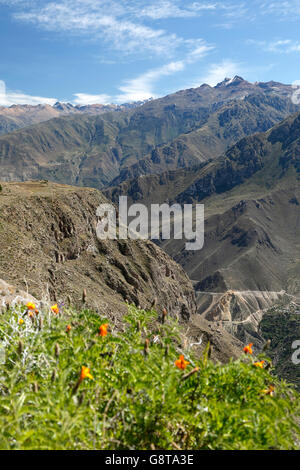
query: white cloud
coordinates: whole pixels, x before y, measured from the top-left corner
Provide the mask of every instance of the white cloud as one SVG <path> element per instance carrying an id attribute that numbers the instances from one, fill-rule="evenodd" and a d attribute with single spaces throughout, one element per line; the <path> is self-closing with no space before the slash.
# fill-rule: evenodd
<path id="1" fill-rule="evenodd" d="M 252 44 L 257 46 L 265 51 L 270 52 L 287 54 L 295 52 L 300 52 L 300 42 L 288 39 L 282 39 L 280 40 L 276 40 L 268 42 L 266 41 L 252 40 L 248 40 L 247 42 L 248 44 Z"/>
<path id="2" fill-rule="evenodd" d="M 11 6 L 16 5 L 21 3 L 25 4 L 29 4 L 29 2 L 24 0 L 24 3 L 23 0 L 0 0 L 0 4 L 5 4 Z"/>
<path id="3" fill-rule="evenodd" d="M 189 49 L 184 59 L 170 62 L 159 67 L 151 69 L 135 78 L 126 80 L 119 88 L 120 93 L 113 97 L 105 94 L 74 93 L 72 102 L 77 105 L 104 104 L 108 104 L 113 102 L 118 103 L 122 103 L 136 101 L 140 101 L 159 96 L 155 93 L 154 86 L 161 78 L 175 74 L 182 71 L 188 66 L 196 62 L 205 56 L 210 51 L 215 47 L 202 40 L 197 39 L 187 41 L 187 45 Z M 7 106 L 13 104 L 30 104 L 47 103 L 53 105 L 58 99 L 36 97 L 14 92 L 5 92 L 5 83 L 0 81 L 0 86 L 2 83 L 2 94 L 0 89 L 0 104 Z"/>
<path id="4" fill-rule="evenodd" d="M 110 95 L 102 94 L 95 95 L 83 93 L 77 93 L 75 94 L 74 95 L 75 99 L 73 101 L 74 104 L 78 105 L 82 105 L 103 104 L 110 104 L 112 101 L 112 97 L 108 96 Z"/>
<path id="5" fill-rule="evenodd" d="M 116 97 L 116 101 L 119 103 L 134 101 L 139 101 L 157 97 L 153 89 L 156 82 L 163 77 L 171 75 L 184 70 L 187 66 L 196 62 L 206 55 L 209 51 L 213 49 L 213 46 L 207 44 L 201 40 L 198 40 L 191 42 L 190 46 L 194 45 L 194 46 L 183 60 L 174 61 L 157 68 L 148 71 L 133 79 L 128 80 L 121 86 L 119 88 L 122 93 Z"/>
<path id="6" fill-rule="evenodd" d="M 267 49 L 272 52 L 288 53 L 295 52 L 300 52 L 300 43 L 298 42 L 287 39 L 285 40 L 278 40 L 267 44 Z"/>
<path id="7" fill-rule="evenodd" d="M 291 19 L 295 19 L 295 17 L 300 15 L 300 7 L 299 0 L 273 1 L 274 2 L 267 1 L 263 1 L 259 0 L 260 5 L 260 10 L 265 14 L 273 14 L 278 16 L 282 19 L 286 19 L 288 17 Z"/>
<path id="8" fill-rule="evenodd" d="M 53 105 L 58 100 L 54 98 L 49 98 L 29 95 L 19 92 L 8 90 L 4 81 L 0 80 L 0 106 L 10 106 L 14 104 L 25 104 L 29 105 L 46 104 Z"/>
<path id="9" fill-rule="evenodd" d="M 193 2 L 192 4 L 188 4 L 182 8 L 173 1 L 166 0 L 155 3 L 149 4 L 140 10 L 140 16 L 148 17 L 155 20 L 169 18 L 185 18 L 199 16 L 202 12 L 214 10 L 217 8 L 217 3 L 205 3 Z"/>
<path id="10" fill-rule="evenodd" d="M 163 18 L 186 18 L 200 15 L 206 12 L 213 12 L 219 8 L 224 8 L 217 2 L 203 2 L 176 0 L 74 0 L 47 1 L 41 2 L 32 0 L 30 6 L 26 3 L 18 2 L 13 14 L 14 18 L 20 21 L 32 23 L 45 30 L 61 32 L 65 34 L 84 35 L 94 41 L 104 41 L 109 49 L 131 54 L 144 54 L 172 56 L 179 50 L 183 53 L 189 48 L 188 39 L 179 36 L 174 32 L 155 27 L 152 23 Z"/>
<path id="11" fill-rule="evenodd" d="M 156 81 L 162 77 L 170 75 L 183 70 L 185 66 L 183 61 L 178 61 L 176 62 L 172 62 L 163 66 L 162 67 L 147 71 L 147 72 L 133 79 L 126 81 L 124 85 L 120 86 L 119 88 L 122 93 L 116 97 L 116 102 L 121 103 L 135 101 L 139 101 L 155 97 L 155 93 L 153 91 L 153 86 Z"/>
<path id="12" fill-rule="evenodd" d="M 140 23 L 134 16 L 134 11 L 126 6 L 127 2 L 119 4 L 113 1 L 101 0 L 103 1 L 81 0 L 63 0 L 60 2 L 52 2 L 42 6 L 37 6 L 25 11 L 19 11 L 13 15 L 16 19 L 36 24 L 45 29 L 55 31 L 62 31 L 74 34 L 84 34 L 96 39 L 101 39 L 105 41 L 108 46 L 122 52 L 133 53 L 140 53 L 146 51 L 157 54 L 169 54 L 185 42 L 174 33 L 169 33 L 162 29 L 156 29 Z M 129 18 L 133 16 L 134 20 Z"/>
<path id="13" fill-rule="evenodd" d="M 241 65 L 230 60 L 224 60 L 220 63 L 211 65 L 209 69 L 205 75 L 198 80 L 200 81 L 195 82 L 194 86 L 198 86 L 202 83 L 206 83 L 212 86 L 214 86 L 222 81 L 227 77 L 233 77 L 242 73 L 242 69 Z"/>
<path id="14" fill-rule="evenodd" d="M 207 55 L 208 53 L 214 49 L 215 49 L 215 46 L 207 43 L 203 40 L 202 39 L 199 39 L 195 40 L 187 40 L 186 42 L 188 46 L 189 44 L 190 49 L 187 53 L 185 60 L 185 64 L 190 64 L 196 62 L 200 59 Z"/>

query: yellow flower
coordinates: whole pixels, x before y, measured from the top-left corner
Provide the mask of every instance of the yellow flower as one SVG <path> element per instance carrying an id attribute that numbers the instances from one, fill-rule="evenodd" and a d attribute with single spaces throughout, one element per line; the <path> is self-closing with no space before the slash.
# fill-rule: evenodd
<path id="1" fill-rule="evenodd" d="M 188 365 L 191 363 L 187 361 L 186 362 L 183 355 L 180 355 L 178 360 L 176 360 L 174 364 L 175 364 L 175 366 L 182 370 L 186 369 L 187 365 Z"/>
<path id="2" fill-rule="evenodd" d="M 55 314 L 59 314 L 59 308 L 57 304 L 56 304 L 51 307 L 51 311 Z"/>
<path id="3" fill-rule="evenodd" d="M 21 318 L 18 320 L 18 324 L 20 325 L 24 324 L 24 322 L 23 318 Z"/>
<path id="4" fill-rule="evenodd" d="M 263 390 L 260 392 L 266 395 L 268 395 L 272 397 L 274 395 L 275 387 L 272 385 L 271 384 L 268 388 L 268 389 Z"/>
<path id="5" fill-rule="evenodd" d="M 90 373 L 90 369 L 88 367 L 84 366 L 82 366 L 80 376 L 80 382 L 84 380 L 85 378 L 89 378 L 89 379 L 93 380 L 93 376 Z"/>
<path id="6" fill-rule="evenodd" d="M 253 343 L 248 344 L 247 346 L 245 346 L 243 350 L 244 350 L 245 354 L 251 354 L 251 355 L 253 354 L 253 350 L 252 349 Z"/>
<path id="7" fill-rule="evenodd" d="M 262 368 L 262 370 L 264 366 L 263 366 L 265 362 L 264 360 L 263 360 L 259 362 L 255 362 L 253 365 L 256 367 Z"/>
<path id="8" fill-rule="evenodd" d="M 30 310 L 31 310 L 35 311 L 36 307 L 34 303 L 32 302 L 28 302 L 26 305 L 27 309 Z"/>

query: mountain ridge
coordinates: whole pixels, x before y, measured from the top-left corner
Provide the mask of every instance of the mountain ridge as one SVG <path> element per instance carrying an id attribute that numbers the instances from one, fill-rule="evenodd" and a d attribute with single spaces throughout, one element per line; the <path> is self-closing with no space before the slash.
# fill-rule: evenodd
<path id="1" fill-rule="evenodd" d="M 159 175 L 144 175 L 125 182 L 116 187 L 105 189 L 104 194 L 116 203 L 120 195 L 128 195 L 128 203 L 152 204 L 165 203 L 193 204 L 200 203 L 205 204 L 205 241 L 203 250 L 190 253 L 185 251 L 185 240 L 160 240 L 159 245 L 183 267 L 193 281 L 198 298 L 198 312 L 210 320 L 214 319 L 232 332 L 233 327 L 232 318 L 240 316 L 240 326 L 235 328 L 236 334 L 240 339 L 252 341 L 256 334 L 262 312 L 288 295 L 295 296 L 300 295 L 300 248 L 299 241 L 300 219 L 299 215 L 300 195 L 300 168 L 299 163 L 300 147 L 300 113 L 296 113 L 266 132 L 244 138 L 215 160 L 190 168 L 167 171 Z M 216 300 L 210 300 L 213 293 Z M 248 291 L 246 298 L 242 293 Z M 224 297 L 231 292 L 228 299 Z"/>
<path id="2" fill-rule="evenodd" d="M 283 85 L 275 92 L 273 85 L 266 84 L 265 88 L 239 80 L 237 84 L 217 87 L 202 86 L 196 89 L 184 90 L 157 100 L 152 100 L 138 107 L 122 113 L 108 113 L 92 116 L 86 114 L 64 116 L 31 126 L 0 137 L 0 157 L 2 174 L 1 179 L 8 181 L 12 180 L 45 179 L 65 183 L 102 188 L 112 183 L 116 184 L 135 175 L 160 172 L 164 170 L 190 166 L 217 157 L 242 137 L 258 131 L 265 131 L 299 108 L 292 103 L 290 97 L 291 87 Z"/>
<path id="3" fill-rule="evenodd" d="M 100 115 L 109 112 L 120 112 L 129 110 L 142 105 L 148 100 L 129 103 L 125 103 L 120 105 L 112 104 L 73 105 L 72 103 L 64 102 L 57 102 L 53 105 L 46 104 L 30 105 L 17 105 L 15 104 L 8 107 L 4 106 L 0 106 L 0 136 L 10 132 L 58 117 L 69 115 L 80 115 L 84 114 L 91 115 Z"/>

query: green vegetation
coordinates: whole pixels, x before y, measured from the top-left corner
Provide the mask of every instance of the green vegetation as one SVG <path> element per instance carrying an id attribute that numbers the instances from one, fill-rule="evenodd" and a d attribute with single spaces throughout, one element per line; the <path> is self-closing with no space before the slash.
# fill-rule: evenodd
<path id="1" fill-rule="evenodd" d="M 242 354 L 240 359 L 225 365 L 211 363 L 207 348 L 202 357 L 196 359 L 190 348 L 182 350 L 180 328 L 175 320 L 167 318 L 163 324 L 159 323 L 156 312 L 146 312 L 130 306 L 123 326 L 117 330 L 111 323 L 105 336 L 106 328 L 102 328 L 103 336 L 99 335 L 99 327 L 108 321 L 87 309 L 78 312 L 66 307 L 56 315 L 52 310 L 30 315 L 25 307 L 17 307 L 3 313 L 0 322 L 0 449 L 277 449 L 295 449 L 300 432 L 294 421 L 299 414 L 299 397 L 292 387 L 273 377 L 267 369 L 254 366 L 254 362 L 264 358 Z M 184 371 L 174 364 L 181 353 L 189 363 Z M 82 366 L 89 368 L 87 377 L 80 381 Z"/>

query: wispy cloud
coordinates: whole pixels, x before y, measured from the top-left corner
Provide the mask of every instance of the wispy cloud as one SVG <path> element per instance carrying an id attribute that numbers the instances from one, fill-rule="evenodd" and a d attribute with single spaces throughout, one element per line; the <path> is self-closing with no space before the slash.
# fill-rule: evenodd
<path id="1" fill-rule="evenodd" d="M 252 39 L 247 41 L 248 44 L 257 46 L 265 51 L 269 52 L 285 54 L 289 54 L 295 52 L 300 52 L 300 42 L 298 41 L 293 40 L 289 39 L 284 39 L 269 41 L 270 42 L 266 41 L 252 40 Z"/>
<path id="2" fill-rule="evenodd" d="M 215 47 L 210 45 L 201 40 L 196 40 L 189 43 L 190 50 L 184 59 L 170 62 L 159 67 L 154 68 L 147 71 L 134 78 L 126 80 L 123 84 L 119 86 L 119 93 L 115 96 L 104 94 L 74 93 L 72 103 L 76 105 L 86 105 L 98 103 L 100 104 L 121 103 L 146 100 L 152 97 L 155 98 L 161 95 L 155 92 L 155 86 L 159 80 L 164 77 L 173 75 L 186 69 L 185 68 L 201 59 L 210 51 Z M 45 103 L 53 105 L 58 99 L 52 98 L 36 97 L 17 92 L 7 91 L 4 82 L 0 80 L 0 105 L 7 106 L 14 104 L 32 104 Z"/>
<path id="3" fill-rule="evenodd" d="M 161 54 L 167 51 L 169 45 L 173 43 L 173 49 L 178 44 L 178 38 L 173 34 L 169 34 L 161 29 L 154 29 L 144 25 L 135 23 L 129 20 L 122 20 L 116 17 L 111 14 L 111 8 L 107 9 L 110 14 L 103 13 L 106 9 L 90 8 L 90 2 L 81 2 L 64 0 L 63 3 L 51 3 L 42 8 L 27 12 L 21 12 L 14 15 L 16 19 L 34 23 L 45 29 L 55 31 L 62 31 L 74 34 L 83 34 L 97 38 L 102 38 L 110 47 L 120 51 L 132 53 L 136 51 L 141 52 L 148 49 L 155 53 Z"/>
<path id="4" fill-rule="evenodd" d="M 154 90 L 154 86 L 161 77 L 169 76 L 182 71 L 188 66 L 196 62 L 205 56 L 210 51 L 214 48 L 214 46 L 206 44 L 203 40 L 191 41 L 190 47 L 194 46 L 186 56 L 184 59 L 171 62 L 160 67 L 149 70 L 135 78 L 128 80 L 121 86 L 119 88 L 121 92 L 116 98 L 117 103 L 118 102 L 138 101 L 148 99 L 151 97 L 155 98 L 157 96 Z"/>
<path id="5" fill-rule="evenodd" d="M 211 17 L 213 25 L 228 30 L 267 13 L 280 16 L 280 12 L 284 12 L 284 17 L 294 7 L 300 11 L 299 1 L 274 1 L 252 0 L 251 5 L 245 0 L 229 0 L 225 2 L 209 0 L 53 0 L 0 0 L 0 4 L 12 5 L 12 15 L 15 20 L 31 24 L 38 28 L 68 37 L 76 38 L 92 41 L 94 46 L 99 44 L 99 52 L 93 49 L 93 61 L 97 56 L 102 63 L 116 64 L 121 60 L 128 63 L 129 57 L 132 62 L 137 58 L 147 62 L 146 71 L 142 71 L 138 76 L 127 75 L 127 80 L 122 80 L 116 88 L 116 92 L 110 88 L 108 94 L 102 93 L 103 89 L 93 90 L 91 95 L 88 89 L 81 89 L 73 95 L 73 103 L 82 104 L 135 101 L 160 96 L 159 85 L 166 82 L 163 78 L 178 74 L 185 70 L 190 72 L 189 65 L 194 64 L 212 51 L 214 47 L 201 38 L 195 37 L 195 22 L 191 31 L 188 26 L 192 18 Z M 197 86 L 204 82 L 214 85 L 228 76 L 232 76 L 243 73 L 242 66 L 233 60 L 226 59 L 206 67 L 206 71 L 198 80 L 194 80 L 192 86 Z M 264 46 L 279 52 L 296 51 L 300 44 L 286 39 L 268 44 L 264 41 Z M 29 97 L 20 93 L 14 93 L 15 99 L 40 99 L 44 102 L 55 101 L 50 98 Z M 161 21 L 175 17 L 186 23 L 187 27 L 174 29 L 175 21 Z M 194 69 L 189 76 L 197 76 Z"/>
<path id="6" fill-rule="evenodd" d="M 84 93 L 75 93 L 73 96 L 76 98 L 71 101 L 75 104 L 78 105 L 83 105 L 102 104 L 108 104 L 112 102 L 112 97 L 106 94 L 100 94 L 96 95 Z"/>
<path id="7" fill-rule="evenodd" d="M 284 19 L 288 18 L 293 20 L 300 15 L 300 7 L 299 0 L 271 1 L 273 2 L 267 1 L 255 0 L 259 5 L 260 11 L 265 14 L 271 14 L 279 16 L 279 18 Z"/>
<path id="8" fill-rule="evenodd" d="M 121 0 L 117 2 L 113 0 L 62 0 L 43 3 L 33 1 L 32 6 L 22 7 L 14 13 L 14 18 L 20 21 L 32 23 L 46 30 L 63 32 L 69 34 L 85 35 L 95 40 L 104 40 L 109 49 L 131 54 L 141 54 L 146 52 L 158 55 L 173 56 L 178 49 L 184 49 L 188 47 L 188 41 L 175 33 L 144 23 L 143 19 L 156 20 L 169 17 L 186 17 L 199 15 L 204 11 L 214 11 L 217 7 L 217 3 L 186 2 L 185 6 L 181 7 L 182 2 L 165 0 L 161 2 L 141 0 Z"/>
<path id="9" fill-rule="evenodd" d="M 204 3 L 194 2 L 189 4 L 185 1 L 185 6 L 181 7 L 176 1 L 163 0 L 158 2 L 152 3 L 148 3 L 148 5 L 141 9 L 139 13 L 141 17 L 147 17 L 155 20 L 169 18 L 186 18 L 198 16 L 207 11 L 215 11 L 218 7 L 218 3 Z"/>
<path id="10" fill-rule="evenodd" d="M 267 44 L 267 49 L 272 52 L 288 53 L 295 52 L 300 52 L 300 42 L 287 39 L 285 40 L 278 40 Z"/>
<path id="11" fill-rule="evenodd" d="M 25 104 L 29 105 L 46 104 L 53 105 L 58 100 L 54 98 L 49 98 L 37 96 L 28 95 L 18 91 L 12 91 L 6 88 L 6 85 L 4 81 L 0 80 L 0 106 L 10 106 L 14 104 Z"/>
<path id="12" fill-rule="evenodd" d="M 161 77 L 171 75 L 184 69 L 185 65 L 182 60 L 176 62 L 172 62 L 161 67 L 146 72 L 135 78 L 126 81 L 123 85 L 119 87 L 121 94 L 117 95 L 116 100 L 119 104 L 120 103 L 135 101 L 139 101 L 151 98 L 151 97 L 155 98 L 156 96 L 153 90 L 153 86 L 157 80 L 159 80 Z"/>

